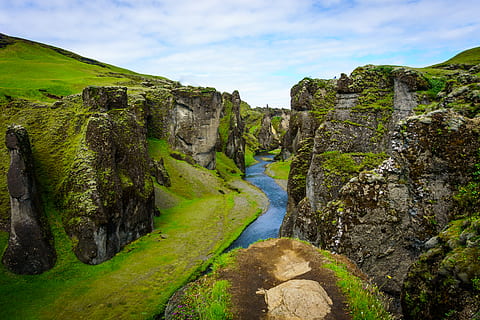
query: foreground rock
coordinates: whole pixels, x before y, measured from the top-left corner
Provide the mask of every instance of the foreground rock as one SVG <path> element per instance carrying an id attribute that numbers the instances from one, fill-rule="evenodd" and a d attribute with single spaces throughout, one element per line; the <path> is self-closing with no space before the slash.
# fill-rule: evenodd
<path id="1" fill-rule="evenodd" d="M 310 280 L 290 280 L 268 290 L 262 290 L 256 293 L 264 294 L 266 303 L 268 308 L 267 319 L 276 320 L 290 319 L 293 320 L 319 320 L 324 319 L 331 311 L 331 306 L 333 303 L 327 293 L 318 282 Z"/>
<path id="2" fill-rule="evenodd" d="M 11 160 L 7 176 L 11 207 L 11 226 L 8 246 L 3 256 L 3 263 L 11 271 L 18 274 L 40 274 L 54 266 L 56 259 L 55 251 L 52 244 L 53 239 L 45 220 L 44 212 L 39 193 L 37 188 L 31 148 L 28 133 L 24 127 L 13 125 L 8 128 L 6 135 L 6 145 L 9 151 Z"/>

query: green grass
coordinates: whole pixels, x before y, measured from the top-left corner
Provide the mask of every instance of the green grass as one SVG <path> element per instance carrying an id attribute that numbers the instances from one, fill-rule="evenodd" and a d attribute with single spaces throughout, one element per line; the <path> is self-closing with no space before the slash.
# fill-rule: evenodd
<path id="1" fill-rule="evenodd" d="M 461 52 L 450 59 L 442 63 L 432 66 L 433 67 L 439 67 L 444 66 L 450 64 L 462 64 L 475 65 L 480 63 L 480 47 L 476 47 Z"/>
<path id="2" fill-rule="evenodd" d="M 328 251 L 321 251 L 324 256 L 331 262 L 323 265 L 324 267 L 333 271 L 338 279 L 337 284 L 345 295 L 347 296 L 349 307 L 354 320 L 394 320 L 393 316 L 387 312 L 384 305 L 380 299 L 379 300 L 380 292 L 376 286 L 366 283 L 348 271 L 347 266 L 334 259 Z"/>
<path id="3" fill-rule="evenodd" d="M 254 159 L 255 153 L 249 146 L 246 146 L 245 151 L 245 166 L 247 167 L 252 165 L 256 163 L 258 162 Z"/>
<path id="4" fill-rule="evenodd" d="M 266 173 L 270 176 L 275 179 L 281 179 L 286 180 L 288 179 L 289 171 L 290 173 L 291 160 L 286 160 L 288 161 L 278 161 L 268 164 L 267 167 Z"/>
<path id="5" fill-rule="evenodd" d="M 54 208 L 51 201 L 47 201 L 49 220 L 53 225 L 58 261 L 53 269 L 37 276 L 16 276 L 0 266 L 0 304 L 2 308 L 0 319 L 148 319 L 161 312 L 170 295 L 208 265 L 214 257 L 224 250 L 238 235 L 248 223 L 260 213 L 258 203 L 263 201 L 255 189 L 232 173 L 229 183 L 234 183 L 240 193 L 228 189 L 224 180 L 211 171 L 168 157 L 170 151 L 165 141 L 151 139 L 149 143 L 149 152 L 154 158 L 163 157 L 172 182 L 171 188 L 156 185 L 155 190 L 160 194 L 168 194 L 175 199 L 168 204 L 160 203 L 161 216 L 155 219 L 155 227 L 153 232 L 128 245 L 112 259 L 99 265 L 93 266 L 83 264 L 76 259 L 71 250 L 71 242 L 62 227 L 58 212 Z M 4 251 L 7 241 L 7 233 L 0 232 L 0 252 Z M 212 297 L 219 297 L 222 288 L 218 287 L 212 293 Z M 218 305 L 214 302 L 212 309 L 217 311 Z"/>
<path id="6" fill-rule="evenodd" d="M 16 39 L 13 44 L 0 48 L 0 102 L 8 101 L 7 96 L 45 102 L 51 102 L 56 100 L 54 96 L 64 96 L 79 93 L 88 85 L 118 85 L 133 81 L 133 77 L 146 77 L 166 80 L 165 78 L 141 75 L 128 70 L 101 63 L 98 65 L 86 63 L 74 58 L 75 55 L 52 47 L 37 43 Z"/>

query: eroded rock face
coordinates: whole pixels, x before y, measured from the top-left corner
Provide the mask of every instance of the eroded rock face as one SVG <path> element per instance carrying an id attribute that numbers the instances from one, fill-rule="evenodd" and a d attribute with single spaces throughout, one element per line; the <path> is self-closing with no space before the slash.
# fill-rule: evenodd
<path id="1" fill-rule="evenodd" d="M 150 162 L 147 152 L 145 127 L 139 124 L 134 113 L 126 109 L 115 108 L 107 113 L 96 114 L 90 117 L 85 125 L 84 133 L 69 174 L 63 185 L 64 203 L 65 207 L 64 224 L 67 232 L 73 240 L 75 254 L 84 263 L 97 264 L 109 259 L 128 243 L 153 230 L 154 193 L 150 170 Z"/>
<path id="2" fill-rule="evenodd" d="M 257 108 L 257 110 L 261 110 L 264 115 L 262 119 L 260 129 L 258 133 L 258 140 L 261 150 L 274 150 L 280 147 L 282 142 L 283 137 L 288 130 L 290 119 L 290 112 L 287 110 L 281 109 L 261 108 Z"/>
<path id="3" fill-rule="evenodd" d="M 349 77 L 343 74 L 336 84 L 330 81 L 305 79 L 292 89 L 292 93 L 296 93 L 298 97 L 292 98 L 292 105 L 301 110 L 311 109 L 308 118 L 300 119 L 295 125 L 295 117 L 292 113 L 291 129 L 306 127 L 311 129 L 298 131 L 308 133 L 311 139 L 304 139 L 302 148 L 298 148 L 298 139 L 293 139 L 291 149 L 296 155 L 293 160 L 289 184 L 293 186 L 289 190 L 289 204 L 284 222 L 281 228 L 281 235 L 297 237 L 318 244 L 318 231 L 320 224 L 316 211 L 324 207 L 329 202 L 336 199 L 342 186 L 360 171 L 373 168 L 391 153 L 390 141 L 395 123 L 400 119 L 412 114 L 413 108 L 417 105 L 415 90 L 422 86 L 425 81 L 418 73 L 407 69 L 387 70 L 367 66 L 356 69 Z M 316 121 L 312 136 L 312 116 Z M 303 106 L 298 106 L 299 101 L 303 101 Z M 316 87 L 311 84 L 316 83 Z"/>
<path id="4" fill-rule="evenodd" d="M 45 220 L 43 208 L 36 184 L 32 154 L 29 138 L 26 129 L 20 126 L 12 125 L 7 130 L 5 142 L 10 154 L 10 166 L 7 176 L 11 207 L 11 225 L 8 246 L 2 260 L 5 266 L 14 273 L 21 274 L 39 274 L 54 267 L 56 259 L 52 236 Z"/>
<path id="5" fill-rule="evenodd" d="M 226 93 L 222 94 L 223 107 L 221 123 L 220 136 L 219 142 L 223 145 L 219 148 L 230 158 L 233 159 L 238 168 L 243 172 L 245 172 L 245 140 L 243 136 L 245 125 L 240 113 L 240 109 L 241 99 L 238 91 L 234 91 L 231 95 Z M 223 130 L 228 132 L 221 132 Z M 224 139 L 227 141 L 222 141 Z"/>
<path id="6" fill-rule="evenodd" d="M 479 137 L 479 121 L 465 118 L 451 111 L 439 110 L 428 114 L 409 118 L 398 126 L 393 143 L 393 155 L 374 171 L 362 173 L 342 187 L 338 198 L 319 210 L 320 223 L 318 243 L 327 248 L 346 255 L 357 263 L 361 269 L 374 279 L 383 290 L 398 298 L 408 269 L 429 246 L 428 240 L 435 236 L 454 218 L 460 213 L 453 197 L 459 186 L 468 182 L 473 166 L 471 159 L 475 159 L 480 146 Z"/>
<path id="7" fill-rule="evenodd" d="M 187 87 L 189 88 L 180 88 L 172 90 L 174 101 L 174 106 L 171 112 L 170 130 L 169 143 L 173 148 L 190 156 L 200 165 L 208 169 L 215 169 L 216 165 L 216 151 L 217 137 L 220 120 L 220 116 L 222 109 L 222 99 L 221 94 L 213 89 L 200 90 L 202 89 Z"/>

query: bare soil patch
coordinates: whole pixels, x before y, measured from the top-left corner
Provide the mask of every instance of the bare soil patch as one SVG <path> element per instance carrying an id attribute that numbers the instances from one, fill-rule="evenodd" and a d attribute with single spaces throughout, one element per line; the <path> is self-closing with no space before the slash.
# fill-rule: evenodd
<path id="1" fill-rule="evenodd" d="M 261 319 L 272 319 L 267 317 L 268 309 L 264 295 L 256 292 L 271 289 L 287 281 L 294 279 L 312 280 L 318 282 L 328 295 L 332 302 L 331 311 L 322 319 L 331 320 L 341 320 L 352 319 L 349 313 L 346 299 L 336 284 L 337 279 L 331 270 L 322 267 L 327 261 L 318 251 L 315 247 L 295 240 L 287 239 L 273 239 L 254 244 L 247 249 L 241 249 L 236 256 L 237 263 L 235 267 L 225 269 L 220 272 L 220 278 L 229 280 L 231 284 L 230 291 L 234 308 L 234 319 L 244 320 Z"/>

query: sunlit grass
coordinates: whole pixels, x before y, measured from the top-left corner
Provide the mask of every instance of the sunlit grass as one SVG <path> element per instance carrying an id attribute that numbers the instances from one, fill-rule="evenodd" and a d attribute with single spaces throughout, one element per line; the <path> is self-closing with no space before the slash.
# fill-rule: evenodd
<path id="1" fill-rule="evenodd" d="M 37 276 L 16 276 L 0 266 L 0 291 L 1 319 L 148 319 L 161 312 L 169 297 L 180 287 L 201 271 L 236 238 L 243 228 L 260 213 L 255 193 L 249 190 L 250 186 L 235 173 L 229 177 L 239 185 L 241 193 L 227 189 L 224 180 L 218 177 L 216 173 L 169 157 L 168 147 L 164 141 L 149 140 L 150 152 L 153 158 L 163 157 L 172 182 L 171 188 L 156 185 L 156 189 L 162 189 L 176 197 L 174 206 L 161 208 L 161 215 L 155 219 L 155 227 L 153 232 L 128 245 L 112 259 L 96 266 L 86 265 L 78 261 L 72 252 L 70 240 L 63 229 L 59 214 L 49 200 L 47 210 L 53 229 L 58 257 L 58 262 L 53 269 Z M 214 286 L 211 293 L 212 305 L 207 317 L 221 312 L 223 284 Z M 6 247 L 8 234 L 0 231 L 0 253 Z M 235 168 L 227 169 L 228 163 L 224 160 L 225 172 L 233 172 Z"/>
<path id="2" fill-rule="evenodd" d="M 286 160 L 288 161 L 278 161 L 268 164 L 267 167 L 266 173 L 275 179 L 282 179 L 286 180 L 288 179 L 289 171 L 290 173 L 291 160 Z"/>
<path id="3" fill-rule="evenodd" d="M 351 313 L 354 320 L 393 320 L 394 318 L 391 314 L 387 312 L 383 303 L 379 298 L 380 292 L 376 286 L 367 283 L 349 272 L 345 265 L 335 260 L 328 251 L 321 251 L 324 256 L 331 262 L 323 265 L 323 266 L 333 271 L 338 279 L 337 284 L 344 294 L 346 295 Z"/>

